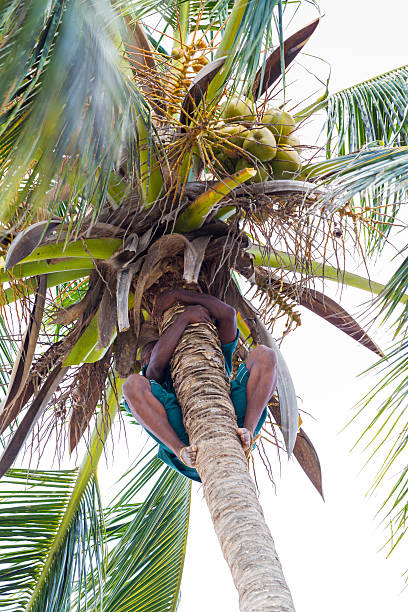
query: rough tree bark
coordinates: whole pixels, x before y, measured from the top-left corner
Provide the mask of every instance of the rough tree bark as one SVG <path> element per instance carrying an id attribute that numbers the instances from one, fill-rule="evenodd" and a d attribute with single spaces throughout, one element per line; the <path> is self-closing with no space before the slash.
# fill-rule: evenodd
<path id="1" fill-rule="evenodd" d="M 236 432 L 237 426 L 234 409 L 229 396 L 229 384 L 216 328 L 212 325 L 199 323 L 187 327 L 172 357 L 171 368 L 174 387 L 182 409 L 184 423 L 191 443 L 198 445 L 197 470 L 203 483 L 204 493 L 218 538 L 225 558 L 230 568 L 235 585 L 238 591 L 241 612 L 294 612 L 294 605 L 282 571 L 273 540 L 264 518 L 263 512 L 258 500 L 254 483 L 248 472 L 247 462 Z M 167 327 L 175 314 L 172 308 L 164 314 L 163 328 Z"/>

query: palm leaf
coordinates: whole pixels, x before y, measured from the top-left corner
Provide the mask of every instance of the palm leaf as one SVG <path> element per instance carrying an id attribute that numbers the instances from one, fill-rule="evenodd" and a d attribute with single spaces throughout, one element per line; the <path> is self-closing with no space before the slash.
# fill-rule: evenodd
<path id="1" fill-rule="evenodd" d="M 387 283 L 380 297 L 381 308 L 381 312 L 384 313 L 384 320 L 388 320 L 396 311 L 397 306 L 401 303 L 405 294 L 408 290 L 408 258 L 406 257 L 400 266 Z M 403 311 L 398 314 L 398 317 L 395 323 L 396 327 L 396 334 L 406 327 L 408 319 L 408 307 L 406 303 Z"/>
<path id="2" fill-rule="evenodd" d="M 0 609 L 15 612 L 30 610 L 40 612 L 79 610 L 99 610 L 101 605 L 106 610 L 117 611 L 117 601 L 125 601 L 123 610 L 143 612 L 164 610 L 172 612 L 176 609 L 184 560 L 190 501 L 190 481 L 162 464 L 150 451 L 123 476 L 121 490 L 105 513 L 108 520 L 104 523 L 97 481 L 93 474 L 78 499 L 78 471 L 10 470 L 0 485 L 0 540 L 2 553 L 0 557 Z M 48 565 L 47 578 L 38 590 L 44 567 L 53 549 L 52 563 Z M 136 502 L 135 498 L 147 485 L 151 490 L 144 502 Z M 71 523 L 66 524 L 62 539 L 60 526 L 68 512 L 72 514 Z M 112 544 L 106 558 L 106 543 Z M 69 511 L 75 505 L 76 512 Z M 55 551 L 56 540 L 60 544 Z"/>
<path id="3" fill-rule="evenodd" d="M 301 305 L 307 308 L 330 323 L 379 356 L 381 357 L 385 356 L 364 330 L 346 310 L 332 299 L 317 290 L 311 290 L 302 293 L 297 301 Z"/>
<path id="4" fill-rule="evenodd" d="M 403 66 L 328 96 L 327 105 L 328 121 L 327 125 L 328 137 L 332 152 L 342 156 L 359 150 L 369 143 L 381 143 L 385 145 L 401 146 L 408 145 L 408 135 L 407 120 L 408 116 L 407 103 L 408 66 Z"/>
<path id="5" fill-rule="evenodd" d="M 25 202 L 25 214 L 42 202 L 46 193 L 57 180 L 71 184 L 70 198 L 78 213 L 77 196 L 81 198 L 80 210 L 85 210 L 88 200 L 96 203 L 96 215 L 106 195 L 106 184 L 120 153 L 128 127 L 132 125 L 131 131 L 135 136 L 136 124 L 134 112 L 146 118 L 149 112 L 140 96 L 128 78 L 114 40 L 125 36 L 117 17 L 106 0 L 98 0 L 91 4 L 73 0 L 55 0 L 27 5 L 17 19 L 8 18 L 4 33 L 7 37 L 7 44 L 3 46 L 1 56 L 4 79 L 0 88 L 0 96 L 2 112 L 0 134 L 0 175 L 4 185 L 0 202 L 2 220 L 8 219 L 19 204 Z M 0 19 L 5 20 L 9 11 L 5 6 L 0 14 Z M 34 143 L 32 135 L 37 135 Z"/>
<path id="6" fill-rule="evenodd" d="M 106 531 L 107 541 L 110 546 L 106 567 L 107 571 L 106 581 L 103 588 L 103 609 L 109 612 L 115 612 L 120 609 L 124 612 L 174 612 L 177 606 L 185 552 L 189 513 L 191 484 L 189 480 L 167 467 L 163 468 L 162 462 L 155 456 L 147 462 L 148 454 L 136 463 L 122 478 L 124 484 L 112 504 L 106 511 Z M 135 500 L 148 483 L 150 490 L 143 503 L 137 503 Z M 88 604 L 95 605 L 102 593 L 91 598 Z"/>
<path id="7" fill-rule="evenodd" d="M 86 571 L 92 570 L 96 582 L 101 581 L 104 572 L 103 551 L 103 526 L 100 519 L 100 501 L 97 480 L 92 477 L 87 486 L 58 551 L 54 556 L 50 574 L 34 602 L 30 601 L 59 528 L 60 521 L 71 503 L 78 471 L 47 471 L 16 469 L 9 471 L 0 484 L 0 568 L 0 609 L 15 612 L 30 610 L 34 612 L 68 611 L 75 582 L 81 582 Z"/>
<path id="8" fill-rule="evenodd" d="M 216 58 L 229 57 L 223 68 L 210 85 L 208 92 L 208 99 L 212 101 L 216 99 L 223 85 L 228 81 L 230 86 L 235 90 L 243 85 L 246 91 L 248 85 L 252 83 L 258 69 L 264 45 L 270 47 L 272 38 L 274 19 L 274 12 L 277 8 L 277 20 L 281 23 L 282 0 L 266 0 L 262 2 L 251 2 L 247 0 L 236 0 L 234 4 L 222 33 L 221 42 L 217 50 Z M 279 44 L 283 45 L 282 30 L 278 27 Z"/>
<path id="9" fill-rule="evenodd" d="M 327 154 L 332 159 L 339 155 L 340 166 L 329 181 L 344 186 L 344 190 L 335 188 L 336 197 L 342 191 L 340 198 L 344 202 L 346 198 L 352 198 L 359 195 L 363 205 L 370 205 L 373 210 L 371 214 L 373 229 L 366 232 L 367 246 L 371 252 L 382 249 L 399 209 L 399 203 L 406 199 L 407 161 L 406 148 L 408 141 L 407 117 L 407 101 L 408 66 L 403 66 L 331 95 L 327 101 L 327 133 L 328 137 Z M 378 148 L 373 151 L 363 149 L 374 145 Z M 350 154 L 357 153 L 354 159 Z"/>
<path id="10" fill-rule="evenodd" d="M 408 424 L 406 412 L 406 401 L 408 390 L 408 343 L 405 338 L 402 342 L 398 342 L 386 356 L 369 369 L 382 373 L 381 378 L 365 397 L 360 402 L 358 411 L 352 420 L 362 416 L 369 408 L 371 413 L 373 404 L 377 404 L 374 415 L 365 427 L 356 444 L 365 443 L 365 450 L 368 454 L 367 464 L 371 461 L 374 456 L 380 457 L 381 463 L 371 488 L 373 492 L 386 478 L 389 493 L 379 512 L 390 528 L 390 537 L 388 541 L 390 551 L 394 549 L 406 532 L 406 514 L 408 510 L 407 493 L 407 481 L 408 470 L 405 459 L 408 442 Z M 385 399 L 378 401 L 378 397 L 383 398 L 385 393 Z"/>
<path id="11" fill-rule="evenodd" d="M 42 560 L 40 570 L 37 574 L 35 583 L 29 593 L 27 606 L 27 610 L 46 612 L 57 609 L 66 610 L 71 596 L 71 585 L 60 580 L 64 573 L 61 569 L 66 554 L 70 564 L 73 555 L 65 551 L 65 546 L 73 540 L 69 536 L 73 523 L 76 519 L 88 487 L 94 476 L 94 472 L 100 457 L 113 420 L 118 410 L 117 398 L 121 398 L 121 386 L 122 382 L 119 378 L 116 382 L 117 389 L 110 387 L 107 400 L 107 411 L 98 416 L 97 423 L 90 442 L 89 451 L 84 460 L 78 473 L 68 502 L 64 507 L 53 538 L 49 544 Z M 81 570 L 81 581 L 87 570 Z M 57 560 L 61 559 L 61 563 Z"/>
<path id="12" fill-rule="evenodd" d="M 408 192 L 408 146 L 385 147 L 373 146 L 356 153 L 352 153 L 322 162 L 308 165 L 302 170 L 302 174 L 309 179 L 313 178 L 320 181 L 329 188 L 329 193 L 326 198 L 322 198 L 322 204 L 329 204 L 334 202 L 336 206 L 340 207 L 354 198 L 361 207 L 367 210 L 365 228 L 368 252 L 379 250 L 384 245 L 398 213 L 401 203 L 406 199 Z"/>

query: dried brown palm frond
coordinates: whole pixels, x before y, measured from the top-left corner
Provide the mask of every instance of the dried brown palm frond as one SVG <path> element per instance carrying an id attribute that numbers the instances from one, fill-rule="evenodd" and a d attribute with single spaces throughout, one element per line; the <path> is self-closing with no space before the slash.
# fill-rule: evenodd
<path id="1" fill-rule="evenodd" d="M 105 395 L 106 381 L 112 358 L 111 352 L 108 352 L 102 359 L 95 363 L 86 363 L 80 367 L 74 380 L 71 385 L 69 390 L 70 404 L 69 435 L 69 451 L 72 452 L 87 429 L 91 419 L 95 414 L 97 404 L 105 402 Z"/>
<path id="2" fill-rule="evenodd" d="M 319 458 L 315 449 L 311 441 L 300 426 L 293 452 L 295 456 L 305 473 L 322 497 L 324 499 L 322 484 L 322 476 Z M 272 426 L 274 421 L 280 428 L 281 421 L 279 403 L 279 399 L 275 396 L 272 401 L 268 404 L 268 407 L 273 419 Z"/>

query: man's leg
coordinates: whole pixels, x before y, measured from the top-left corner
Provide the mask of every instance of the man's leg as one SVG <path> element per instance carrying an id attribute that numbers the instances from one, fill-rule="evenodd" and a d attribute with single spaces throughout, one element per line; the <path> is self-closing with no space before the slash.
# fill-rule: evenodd
<path id="1" fill-rule="evenodd" d="M 270 399 L 276 387 L 277 379 L 277 358 L 274 350 L 262 345 L 251 351 L 246 361 L 246 367 L 249 372 L 249 376 L 246 389 L 247 407 L 243 427 L 238 430 L 244 450 L 248 450 L 251 443 L 251 437 L 250 433 L 253 434 L 261 416 L 265 406 Z"/>
<path id="2" fill-rule="evenodd" d="M 183 448 L 182 459 L 189 467 L 195 467 L 197 449 L 196 445 L 186 446 L 180 439 L 170 424 L 164 407 L 152 393 L 150 382 L 144 377 L 138 374 L 133 374 L 127 378 L 123 385 L 123 393 L 130 409 L 134 417 L 142 426 L 153 434 L 165 445 L 172 450 L 177 457 Z"/>

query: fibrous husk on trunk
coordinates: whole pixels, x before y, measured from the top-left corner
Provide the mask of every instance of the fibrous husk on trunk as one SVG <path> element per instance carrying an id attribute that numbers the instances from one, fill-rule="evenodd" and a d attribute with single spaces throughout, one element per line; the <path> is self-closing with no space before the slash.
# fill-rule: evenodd
<path id="1" fill-rule="evenodd" d="M 117 321 L 117 299 L 116 301 L 117 277 L 116 272 L 111 270 L 108 268 L 105 272 L 105 284 L 103 293 L 98 310 L 97 319 L 98 317 L 98 338 L 97 349 L 100 350 L 110 346 L 114 335 Z"/>

